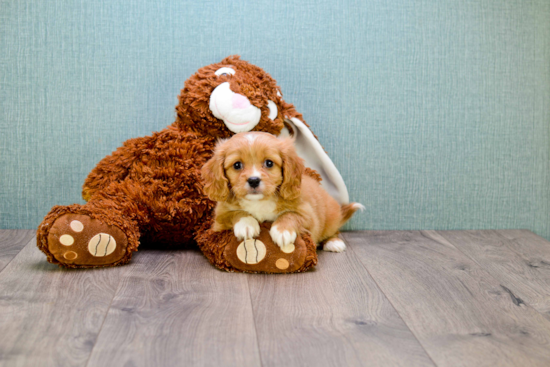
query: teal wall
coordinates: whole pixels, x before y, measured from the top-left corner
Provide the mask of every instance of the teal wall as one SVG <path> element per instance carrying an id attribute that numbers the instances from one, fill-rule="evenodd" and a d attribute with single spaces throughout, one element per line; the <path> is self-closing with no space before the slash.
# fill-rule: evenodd
<path id="1" fill-rule="evenodd" d="M 200 67 L 235 53 L 269 71 L 281 85 L 285 98 L 301 111 L 342 172 L 354 200 L 366 204 L 367 211 L 353 219 L 347 229 L 427 229 L 528 228 L 550 240 L 550 2 L 546 0 L 452 0 L 289 1 L 121 1 L 18 1 L 2 0 L 0 6 L 0 228 L 35 228 L 52 205 L 80 202 L 81 183 L 96 163 L 127 139 L 160 130 L 174 120 L 175 99 L 186 78 Z"/>

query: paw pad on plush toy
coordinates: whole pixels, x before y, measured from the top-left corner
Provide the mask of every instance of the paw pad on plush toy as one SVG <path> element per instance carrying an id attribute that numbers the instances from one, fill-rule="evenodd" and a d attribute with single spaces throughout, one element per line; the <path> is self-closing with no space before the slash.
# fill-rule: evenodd
<path id="1" fill-rule="evenodd" d="M 307 251 L 306 244 L 301 236 L 297 237 L 294 243 L 288 244 L 281 248 L 271 239 L 270 232 L 271 223 L 264 222 L 260 225 L 261 229 L 260 233 L 256 238 L 243 241 L 234 236 L 230 239 L 225 247 L 224 256 L 234 269 L 239 271 L 250 272 L 284 273 L 296 271 L 301 268 L 306 259 Z"/>
<path id="2" fill-rule="evenodd" d="M 105 233 L 99 233 L 90 240 L 88 244 L 88 250 L 92 256 L 97 257 L 101 257 L 109 255 L 116 249 L 116 241 L 113 236 Z"/>
<path id="3" fill-rule="evenodd" d="M 290 265 L 288 261 L 289 260 L 283 259 L 285 258 L 281 258 L 277 260 L 275 264 L 278 269 L 282 270 L 286 270 Z"/>
<path id="4" fill-rule="evenodd" d="M 243 242 L 236 248 L 237 256 L 241 262 L 248 264 L 256 264 L 260 262 L 265 258 L 266 252 L 266 247 L 262 241 L 254 239 L 249 239 Z"/>
<path id="5" fill-rule="evenodd" d="M 98 220 L 94 219 L 82 214 L 66 214 L 56 219 L 48 235 L 49 250 L 57 260 L 66 263 L 78 265 L 82 264 L 99 266 L 104 264 L 108 264 L 118 260 L 126 254 L 127 239 L 123 232 L 116 226 L 109 226 Z"/>
<path id="6" fill-rule="evenodd" d="M 240 261 L 245 264 L 257 264 L 261 262 L 266 256 L 267 250 L 266 246 L 262 241 L 255 239 L 248 239 L 248 240 L 241 242 L 237 248 L 236 251 L 237 256 Z M 275 261 L 275 267 L 281 270 L 285 270 L 291 265 L 285 258 L 280 258 Z M 295 249 L 294 242 L 281 248 L 282 253 L 291 254 Z"/>
<path id="7" fill-rule="evenodd" d="M 291 243 L 286 245 L 282 247 L 281 246 L 281 251 L 288 254 L 294 252 L 295 248 L 295 247 L 294 243 Z"/>

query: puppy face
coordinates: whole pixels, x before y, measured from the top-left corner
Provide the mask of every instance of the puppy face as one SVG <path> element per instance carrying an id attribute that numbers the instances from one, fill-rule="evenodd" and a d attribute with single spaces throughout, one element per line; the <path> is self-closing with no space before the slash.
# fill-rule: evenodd
<path id="1" fill-rule="evenodd" d="M 297 156 L 292 139 L 278 139 L 271 134 L 263 133 L 240 133 L 218 145 L 213 156 L 202 169 L 202 174 L 205 185 L 205 191 L 212 200 L 219 201 L 227 201 L 231 196 L 237 199 L 260 200 L 278 195 L 286 200 L 295 200 L 300 194 L 301 177 L 304 170 L 303 160 Z"/>

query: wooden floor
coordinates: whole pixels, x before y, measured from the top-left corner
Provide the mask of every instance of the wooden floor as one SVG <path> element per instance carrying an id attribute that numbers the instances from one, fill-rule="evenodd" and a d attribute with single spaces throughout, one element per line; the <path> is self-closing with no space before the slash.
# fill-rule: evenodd
<path id="1" fill-rule="evenodd" d="M 342 234 L 349 248 L 342 254 L 320 252 L 317 269 L 303 274 L 265 275 L 224 273 L 213 268 L 199 251 L 143 251 L 136 253 L 130 265 L 100 270 L 64 270 L 48 263 L 35 244 L 34 231 L 4 229 L 0 234 L 0 366 L 384 366 L 550 366 L 550 243 L 526 230 L 472 231 L 385 231 L 349 232 Z"/>

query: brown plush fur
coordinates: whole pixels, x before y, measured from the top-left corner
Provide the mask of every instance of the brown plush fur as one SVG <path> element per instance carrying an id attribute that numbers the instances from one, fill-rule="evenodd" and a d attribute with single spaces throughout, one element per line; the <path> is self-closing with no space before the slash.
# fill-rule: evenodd
<path id="1" fill-rule="evenodd" d="M 57 206 L 50 211 L 38 228 L 37 235 L 37 245 L 47 256 L 50 262 L 69 267 L 87 267 L 112 266 L 127 263 L 140 242 L 149 242 L 155 246 L 184 244 L 196 241 L 206 256 L 214 265 L 227 270 L 236 270 L 223 259 L 223 249 L 231 235 L 230 231 L 215 234 L 209 229 L 215 204 L 204 194 L 200 169 L 211 158 L 216 140 L 234 135 L 220 120 L 213 116 L 209 108 L 209 98 L 215 87 L 224 82 L 229 82 L 232 91 L 246 96 L 253 105 L 261 108 L 261 119 L 253 130 L 278 135 L 283 127 L 285 118 L 303 118 L 292 105 L 287 103 L 276 94 L 280 90 L 273 78 L 259 67 L 252 65 L 236 56 L 231 56 L 218 63 L 201 68 L 187 80 L 179 98 L 176 121 L 165 129 L 152 135 L 128 140 L 114 152 L 100 161 L 90 173 L 84 183 L 82 194 L 87 203 L 83 205 Z M 125 256 L 109 264 L 82 264 L 72 263 L 53 257 L 49 249 L 48 234 L 56 219 L 68 213 L 82 214 L 120 228 L 128 238 L 128 250 Z M 231 76 L 215 76 L 214 72 L 224 66 L 233 66 L 238 72 Z M 315 249 L 308 248 L 308 260 L 302 267 L 301 272 L 316 264 Z M 278 115 L 273 121 L 269 117 L 268 100 L 274 101 L 278 108 Z M 311 175 L 318 177 L 317 173 L 309 171 Z M 305 243 L 311 243 L 310 239 L 305 238 Z"/>

